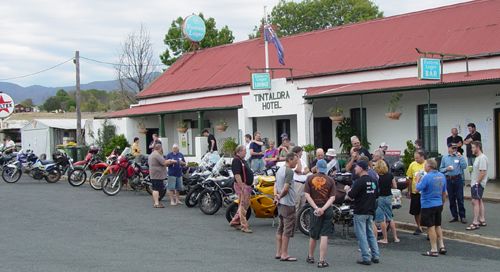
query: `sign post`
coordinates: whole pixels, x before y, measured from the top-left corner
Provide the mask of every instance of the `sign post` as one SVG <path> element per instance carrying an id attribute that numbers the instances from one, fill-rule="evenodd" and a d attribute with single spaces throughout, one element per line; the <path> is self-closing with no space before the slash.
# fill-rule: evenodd
<path id="1" fill-rule="evenodd" d="M 8 117 L 14 112 L 14 108 L 15 104 L 12 98 L 7 94 L 0 91 L 0 119 L 3 119 Z"/>
<path id="2" fill-rule="evenodd" d="M 252 73 L 251 76 L 251 89 L 254 90 L 267 90 L 271 89 L 271 78 L 269 73 Z"/>
<path id="3" fill-rule="evenodd" d="M 430 58 L 420 58 L 418 62 L 418 78 L 422 80 L 441 80 L 442 67 L 441 66 L 441 61 L 440 59 Z"/>

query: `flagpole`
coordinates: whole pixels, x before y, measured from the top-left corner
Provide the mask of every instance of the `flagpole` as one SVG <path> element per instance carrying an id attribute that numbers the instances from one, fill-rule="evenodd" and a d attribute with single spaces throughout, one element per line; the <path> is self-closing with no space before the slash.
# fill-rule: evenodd
<path id="1" fill-rule="evenodd" d="M 264 6 L 264 25 L 262 31 L 263 31 L 262 35 L 263 33 L 265 52 L 265 65 L 266 71 L 264 72 L 269 72 L 269 59 L 268 46 L 268 42 L 266 38 L 265 32 L 265 28 L 268 22 L 267 21 L 267 8 L 268 7 Z"/>

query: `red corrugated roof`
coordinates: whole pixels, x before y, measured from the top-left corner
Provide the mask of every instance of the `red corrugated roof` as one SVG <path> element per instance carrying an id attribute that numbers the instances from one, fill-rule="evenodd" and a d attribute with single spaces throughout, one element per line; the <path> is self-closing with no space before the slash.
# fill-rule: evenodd
<path id="1" fill-rule="evenodd" d="M 286 67 L 293 68 L 294 77 L 316 76 L 403 65 L 415 64 L 418 57 L 415 47 L 427 51 L 474 55 L 500 53 L 500 0 L 479 0 L 423 11 L 390 17 L 371 21 L 286 37 L 281 39 L 285 52 Z M 186 54 L 175 63 L 158 79 L 138 95 L 139 98 L 167 95 L 183 92 L 200 91 L 249 84 L 250 72 L 247 67 L 264 67 L 264 51 L 262 39 L 254 39 L 228 45 L 206 49 Z M 270 44 L 270 67 L 280 67 L 277 61 L 275 49 Z M 275 77 L 289 76 L 288 72 L 278 72 Z"/>
<path id="2" fill-rule="evenodd" d="M 236 94 L 232 95 L 218 96 L 192 99 L 177 101 L 145 105 L 143 106 L 138 106 L 122 110 L 109 113 L 104 116 L 108 118 L 127 117 L 132 116 L 175 112 L 193 110 L 206 110 L 238 108 L 242 106 L 242 98 L 243 94 Z"/>
<path id="3" fill-rule="evenodd" d="M 468 77 L 466 72 L 446 74 L 443 77 L 443 81 L 438 81 L 420 80 L 417 78 L 401 78 L 388 80 L 372 81 L 349 84 L 341 84 L 309 88 L 308 87 L 306 97 L 310 98 L 326 96 L 337 96 L 361 93 L 367 93 L 381 91 L 385 91 L 407 89 L 419 89 L 444 87 L 449 86 L 454 84 L 459 85 L 464 85 L 476 83 L 479 81 L 493 81 L 500 82 L 500 69 L 495 69 L 491 70 L 486 70 L 470 72 Z"/>

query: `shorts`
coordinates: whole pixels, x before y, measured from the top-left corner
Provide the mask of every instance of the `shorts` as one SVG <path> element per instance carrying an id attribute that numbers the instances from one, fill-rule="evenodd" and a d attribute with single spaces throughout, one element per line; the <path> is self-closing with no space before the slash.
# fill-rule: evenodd
<path id="1" fill-rule="evenodd" d="M 422 208 L 421 211 L 421 222 L 422 226 L 430 227 L 437 226 L 441 226 L 442 216 L 441 216 L 443 208 L 442 204 L 441 206 L 439 206 L 428 208 Z"/>
<path id="2" fill-rule="evenodd" d="M 155 191 L 161 191 L 165 189 L 165 186 L 163 180 L 155 179 L 151 179 L 152 186 L 152 190 Z"/>
<path id="3" fill-rule="evenodd" d="M 410 208 L 409 212 L 410 214 L 415 216 L 420 214 L 421 212 L 421 197 L 420 193 L 413 194 L 413 192 L 411 195 Z"/>
<path id="4" fill-rule="evenodd" d="M 380 223 L 386 221 L 392 221 L 393 217 L 392 204 L 392 195 L 388 196 L 380 196 L 377 200 L 377 207 L 375 215 L 375 221 L 376 223 Z"/>
<path id="5" fill-rule="evenodd" d="M 169 176 L 168 179 L 168 185 L 167 189 L 172 191 L 174 190 L 178 191 L 182 191 L 183 189 L 183 181 L 182 177 Z"/>
<path id="6" fill-rule="evenodd" d="M 318 240 L 323 236 L 329 236 L 333 235 L 334 228 L 333 227 L 333 208 L 331 207 L 326 210 L 325 211 L 323 215 L 318 217 L 313 214 L 311 216 L 311 225 L 309 235 L 310 233 L 310 238 L 314 240 Z"/>
<path id="7" fill-rule="evenodd" d="M 471 197 L 472 199 L 481 200 L 483 198 L 484 188 L 483 186 L 479 184 L 475 184 L 474 186 L 471 186 Z"/>
<path id="8" fill-rule="evenodd" d="M 282 235 L 286 237 L 292 237 L 294 236 L 296 220 L 296 210 L 294 206 L 290 206 L 279 204 L 278 207 L 278 213 L 279 223 L 278 227 L 277 232 L 278 235 Z"/>

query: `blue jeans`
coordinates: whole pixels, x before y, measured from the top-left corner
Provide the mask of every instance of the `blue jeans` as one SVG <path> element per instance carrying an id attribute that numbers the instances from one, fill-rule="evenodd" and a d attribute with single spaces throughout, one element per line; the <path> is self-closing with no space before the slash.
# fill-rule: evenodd
<path id="1" fill-rule="evenodd" d="M 361 254 L 363 261 L 371 261 L 371 259 L 379 259 L 380 255 L 378 246 L 376 238 L 373 232 L 373 215 L 358 215 L 354 214 L 354 221 L 355 233 L 358 240 L 358 244 L 361 251 Z M 371 251 L 371 255 L 370 253 L 369 249 Z"/>
<path id="2" fill-rule="evenodd" d="M 265 170 L 265 162 L 262 158 L 258 159 L 259 158 L 253 158 L 251 162 L 251 168 L 253 172 L 260 172 L 264 170 Z"/>
<path id="3" fill-rule="evenodd" d="M 457 179 L 459 180 L 447 180 L 447 187 L 450 209 L 452 216 L 457 219 L 459 218 L 465 218 L 464 197 L 464 182 L 462 178 Z M 458 212 L 456 211 L 458 207 Z"/>

